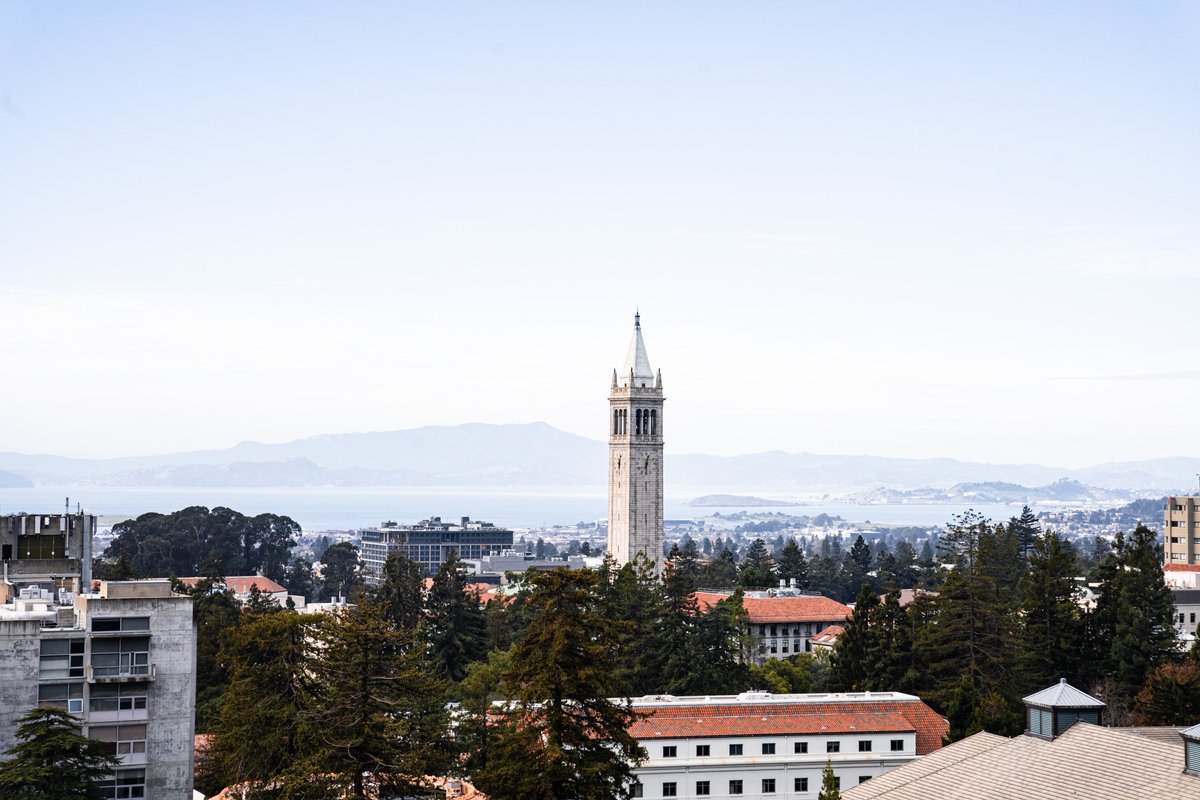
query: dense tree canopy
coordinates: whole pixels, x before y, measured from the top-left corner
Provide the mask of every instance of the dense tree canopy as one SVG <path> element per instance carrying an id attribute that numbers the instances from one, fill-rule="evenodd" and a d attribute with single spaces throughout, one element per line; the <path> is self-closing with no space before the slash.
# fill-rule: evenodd
<path id="1" fill-rule="evenodd" d="M 113 526 L 114 539 L 105 553 L 97 574 L 119 562 L 130 577 L 202 576 L 213 571 L 215 562 L 222 575 L 251 575 L 259 573 L 281 582 L 285 580 L 286 570 L 301 527 L 289 517 L 267 514 L 247 517 L 229 508 L 194 506 L 168 514 L 148 513 Z"/>

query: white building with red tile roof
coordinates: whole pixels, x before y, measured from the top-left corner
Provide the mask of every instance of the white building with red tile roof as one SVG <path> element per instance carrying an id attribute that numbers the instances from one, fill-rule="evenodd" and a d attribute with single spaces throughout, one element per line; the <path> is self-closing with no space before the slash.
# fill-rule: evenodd
<path id="1" fill-rule="evenodd" d="M 222 579 L 219 583 L 224 585 L 235 597 L 239 602 L 244 603 L 249 600 L 252 588 L 257 587 L 264 597 L 276 603 L 281 607 L 286 607 L 288 596 L 286 588 L 272 579 L 259 575 L 251 576 L 229 576 Z M 179 580 L 189 587 L 194 586 L 204 579 L 199 577 L 186 577 Z"/>
<path id="2" fill-rule="evenodd" d="M 853 612 L 850 607 L 822 595 L 793 594 L 784 590 L 772 592 L 750 592 L 743 595 L 742 602 L 747 614 L 748 633 L 756 640 L 754 659 L 758 663 L 772 657 L 782 658 L 812 650 L 813 638 L 831 625 L 840 625 Z M 700 591 L 694 594 L 701 611 L 705 611 L 721 600 L 729 597 L 730 593 Z"/>
<path id="3" fill-rule="evenodd" d="M 810 800 L 819 793 L 823 768 L 828 760 L 844 787 L 858 784 L 940 748 L 949 724 L 915 696 L 891 692 L 828 694 L 781 694 L 751 691 L 740 695 L 700 697 L 650 696 L 633 699 L 634 709 L 644 715 L 629 729 L 649 755 L 636 772 L 635 798 L 707 798 L 711 800 L 764 800 L 771 798 Z"/>

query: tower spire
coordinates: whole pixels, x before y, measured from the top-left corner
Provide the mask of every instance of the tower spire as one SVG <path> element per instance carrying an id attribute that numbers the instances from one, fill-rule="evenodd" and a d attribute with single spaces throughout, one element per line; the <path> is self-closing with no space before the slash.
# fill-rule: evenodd
<path id="1" fill-rule="evenodd" d="M 642 336 L 640 324 L 640 311 L 636 311 L 635 316 L 635 325 L 622 374 L 630 381 L 626 386 L 634 386 L 643 388 L 653 386 L 655 378 L 655 374 L 651 367 Z"/>

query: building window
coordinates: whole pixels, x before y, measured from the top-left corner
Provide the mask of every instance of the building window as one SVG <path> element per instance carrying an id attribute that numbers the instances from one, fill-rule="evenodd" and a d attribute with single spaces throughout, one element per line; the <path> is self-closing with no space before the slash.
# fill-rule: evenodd
<path id="1" fill-rule="evenodd" d="M 40 644 L 39 678 L 43 680 L 67 678 L 83 678 L 84 639 L 43 639 Z"/>
<path id="2" fill-rule="evenodd" d="M 149 631 L 149 617 L 113 617 L 109 618 L 97 618 L 92 621 L 92 632 L 142 631 Z"/>
<path id="3" fill-rule="evenodd" d="M 739 756 L 743 754 L 743 745 L 739 743 L 737 744 L 729 744 L 729 756 Z"/>
<path id="4" fill-rule="evenodd" d="M 776 781 L 773 779 L 762 779 L 762 794 L 771 794 L 775 793 Z"/>
<path id="5" fill-rule="evenodd" d="M 839 789 L 840 791 L 841 785 L 841 779 L 838 775 L 834 777 L 834 782 L 835 788 Z"/>
<path id="6" fill-rule="evenodd" d="M 139 684 L 98 684 L 93 686 L 89 694 L 89 711 L 97 713 L 122 711 L 127 712 L 139 711 L 147 709 L 147 691 L 145 685 Z"/>
<path id="7" fill-rule="evenodd" d="M 840 752 L 840 742 L 835 741 L 831 741 L 826 743 L 827 753 L 836 753 Z"/>
<path id="8" fill-rule="evenodd" d="M 639 782 L 634 782 L 631 786 L 631 798 L 642 798 L 644 790 L 643 784 Z"/>
<path id="9" fill-rule="evenodd" d="M 677 755 L 677 746 L 664 746 L 662 750 L 662 758 L 675 758 Z"/>
<path id="10" fill-rule="evenodd" d="M 794 792 L 808 792 L 808 778 L 794 778 Z"/>
<path id="11" fill-rule="evenodd" d="M 872 742 L 869 740 L 860 740 L 858 743 L 858 748 L 859 752 L 872 752 Z"/>
<path id="12" fill-rule="evenodd" d="M 743 794 L 743 781 L 739 779 L 729 781 L 729 794 L 734 795 L 739 795 Z"/>
<path id="13" fill-rule="evenodd" d="M 696 794 L 699 796 L 706 796 L 711 794 L 710 789 L 710 781 L 698 781 L 696 784 Z"/>
<path id="14" fill-rule="evenodd" d="M 794 754 L 804 754 L 808 752 L 808 742 L 794 742 Z"/>
<path id="15" fill-rule="evenodd" d="M 83 684 L 48 684 L 39 686 L 39 692 L 38 707 L 59 707 L 73 714 L 83 714 Z"/>
<path id="16" fill-rule="evenodd" d="M 662 791 L 663 797 L 673 797 L 677 796 L 677 782 L 664 782 L 663 784 Z"/>
<path id="17" fill-rule="evenodd" d="M 761 751 L 763 755 L 774 755 L 776 751 L 776 745 L 772 741 L 767 743 L 763 743 Z"/>
<path id="18" fill-rule="evenodd" d="M 868 775 L 860 775 L 858 781 L 860 784 L 870 780 L 872 776 Z"/>
<path id="19" fill-rule="evenodd" d="M 111 751 L 118 756 L 134 754 L 144 754 L 146 750 L 146 731 L 147 727 L 144 723 L 131 725 L 89 726 L 88 737 L 111 744 Z"/>
<path id="20" fill-rule="evenodd" d="M 94 639 L 92 643 L 91 665 L 94 675 L 101 676 L 130 675 L 149 675 L 148 651 L 149 647 L 149 637 L 129 637 L 127 638 L 114 638 Z"/>
<path id="21" fill-rule="evenodd" d="M 123 800 L 146 797 L 145 788 L 145 769 L 118 769 L 113 777 L 98 784 L 98 797 L 104 800 Z"/>
<path id="22" fill-rule="evenodd" d="M 704 744 L 706 745 L 697 745 L 696 750 L 696 757 L 708 757 L 710 754 L 710 745 Z"/>
<path id="23" fill-rule="evenodd" d="M 904 743 L 902 739 L 893 739 L 890 743 L 890 748 L 892 752 L 899 752 L 904 750 Z"/>

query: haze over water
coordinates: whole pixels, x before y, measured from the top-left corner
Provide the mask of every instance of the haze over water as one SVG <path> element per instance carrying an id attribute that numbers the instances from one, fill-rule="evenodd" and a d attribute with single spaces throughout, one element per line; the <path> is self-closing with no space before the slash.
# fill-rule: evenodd
<path id="1" fill-rule="evenodd" d="M 74 486 L 0 490 L 0 514 L 25 512 L 42 513 L 62 508 L 65 497 L 100 516 L 134 516 L 148 512 L 168 513 L 190 506 L 226 506 L 245 514 L 273 513 L 291 516 L 307 530 L 348 529 L 376 525 L 387 519 L 407 524 L 436 515 L 451 521 L 465 516 L 509 527 L 533 527 L 593 522 L 607 515 L 607 500 L 602 491 L 558 492 L 550 490 L 502 491 L 459 487 L 398 489 L 328 488 L 315 489 L 141 488 Z M 1019 514 L 1019 506 L 996 504 L 917 504 L 867 505 L 813 501 L 801 506 L 697 508 L 686 504 L 703 491 L 666 496 L 665 519 L 693 519 L 738 511 L 771 512 L 813 516 L 823 513 L 842 517 L 845 521 L 918 526 L 943 525 L 954 515 L 971 507 L 998 521 Z"/>

